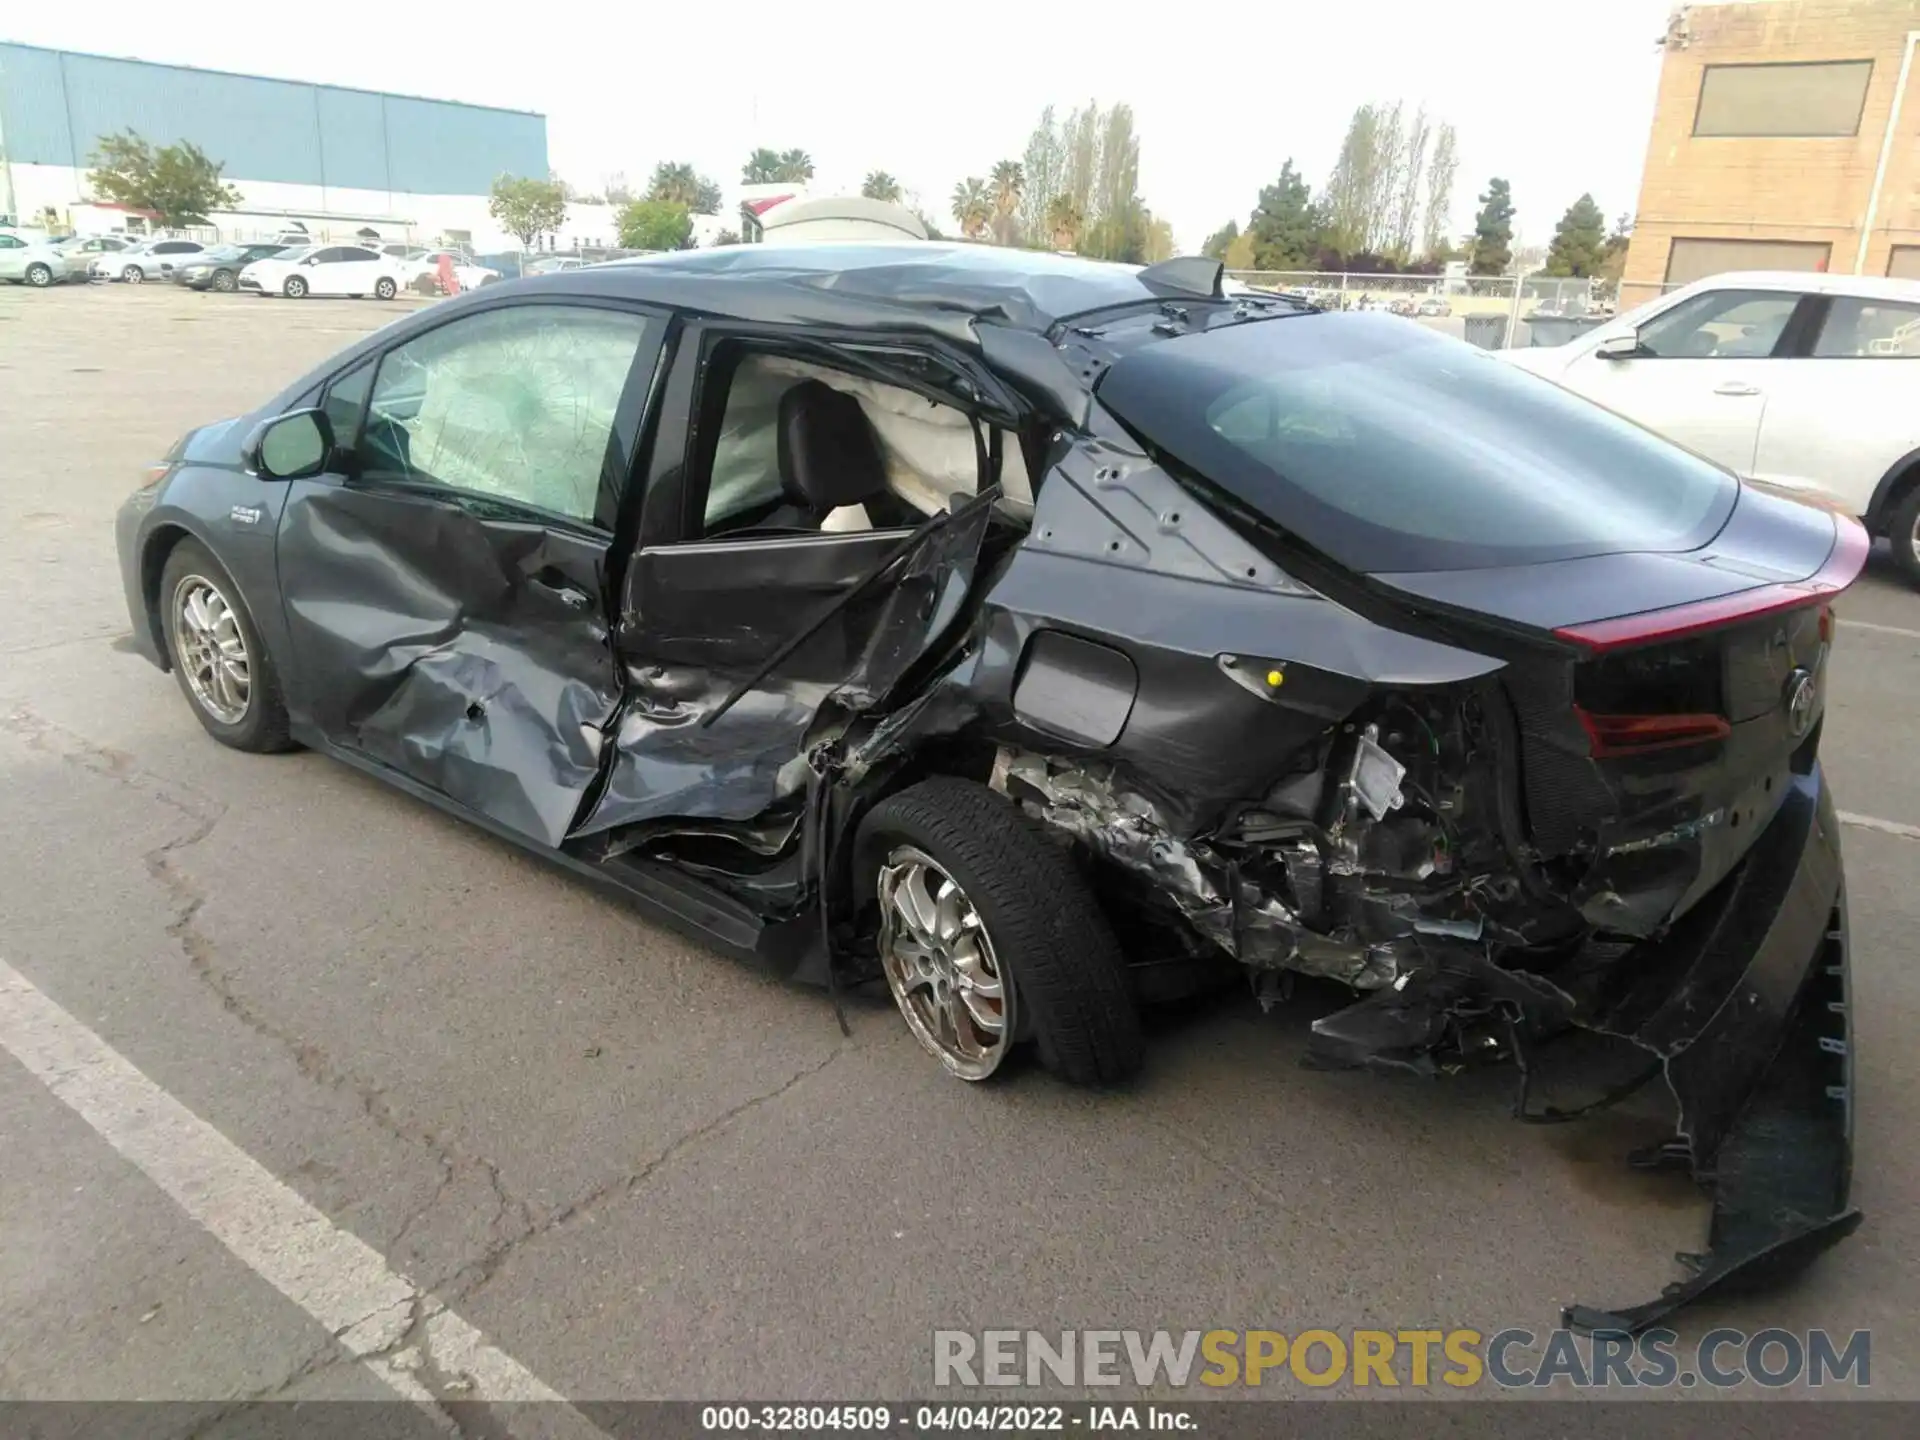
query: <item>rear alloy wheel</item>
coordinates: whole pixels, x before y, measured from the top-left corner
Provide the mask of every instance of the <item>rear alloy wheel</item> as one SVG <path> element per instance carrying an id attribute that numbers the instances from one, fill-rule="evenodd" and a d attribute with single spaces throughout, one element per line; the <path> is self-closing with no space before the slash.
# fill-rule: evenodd
<path id="1" fill-rule="evenodd" d="M 394 280 L 388 277 L 382 277 L 377 281 L 374 291 L 375 297 L 382 301 L 388 301 L 394 298 L 397 293 L 397 286 Z"/>
<path id="2" fill-rule="evenodd" d="M 1920 586 L 1920 483 L 1914 483 L 1891 513 L 1887 531 L 1892 547 L 1894 559 L 1910 582 Z"/>
<path id="3" fill-rule="evenodd" d="M 164 636 L 172 669 L 198 720 L 214 738 L 236 749 L 265 752 L 289 749 L 288 722 L 272 664 L 229 575 L 201 544 L 184 539 L 170 552 L 162 576 L 159 595 Z"/>
<path id="4" fill-rule="evenodd" d="M 307 296 L 309 287 L 304 279 L 298 276 L 289 276 L 283 284 L 283 292 L 288 299 L 301 299 Z"/>
<path id="5" fill-rule="evenodd" d="M 129 265 L 123 269 L 121 280 L 128 284 L 135 285 L 144 283 L 145 276 L 142 268 L 136 265 Z"/>
<path id="6" fill-rule="evenodd" d="M 35 288 L 45 288 L 51 284 L 53 278 L 51 268 L 44 263 L 36 262 L 26 268 L 24 278 L 27 284 Z"/>
<path id="7" fill-rule="evenodd" d="M 1068 853 L 1002 797 L 973 782 L 934 777 L 885 800 L 862 821 L 856 846 L 855 874 L 869 876 L 880 911 L 879 957 L 891 992 L 913 1036 L 950 1074 L 975 1083 L 995 1075 L 1018 1046 L 1031 1038 L 1045 1067 L 1074 1084 L 1119 1082 L 1139 1069 L 1145 1045 L 1122 954 L 1098 903 Z"/>
<path id="8" fill-rule="evenodd" d="M 210 282 L 211 288 L 217 292 L 228 293 L 234 292 L 238 284 L 234 272 L 222 269 L 214 272 Z"/>

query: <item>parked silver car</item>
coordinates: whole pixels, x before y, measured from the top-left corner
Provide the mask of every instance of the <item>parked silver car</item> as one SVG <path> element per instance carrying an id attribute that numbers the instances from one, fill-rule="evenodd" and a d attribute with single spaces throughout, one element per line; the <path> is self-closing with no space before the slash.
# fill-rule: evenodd
<path id="1" fill-rule="evenodd" d="M 0 232 L 0 280 L 42 288 L 72 278 L 73 272 L 65 255 L 50 241 L 41 237 L 10 232 Z"/>

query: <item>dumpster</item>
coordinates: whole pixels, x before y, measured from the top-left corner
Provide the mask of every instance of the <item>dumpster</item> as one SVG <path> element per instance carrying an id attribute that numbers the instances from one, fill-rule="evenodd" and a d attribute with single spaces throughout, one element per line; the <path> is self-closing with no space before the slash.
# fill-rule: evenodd
<path id="1" fill-rule="evenodd" d="M 1555 346 L 1569 343 L 1602 324 L 1607 317 L 1590 314 L 1549 316 L 1537 314 L 1527 319 L 1531 347 Z"/>
<path id="2" fill-rule="evenodd" d="M 1464 320 L 1464 338 L 1468 343 L 1487 350 L 1497 350 L 1504 347 L 1509 318 L 1503 314 L 1478 314 L 1466 316 Z"/>

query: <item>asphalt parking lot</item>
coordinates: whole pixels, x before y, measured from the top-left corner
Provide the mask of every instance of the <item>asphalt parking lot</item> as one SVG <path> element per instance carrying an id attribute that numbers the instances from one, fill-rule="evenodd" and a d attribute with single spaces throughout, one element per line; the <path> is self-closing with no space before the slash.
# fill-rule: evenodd
<path id="1" fill-rule="evenodd" d="M 945 1079 L 880 996 L 853 997 L 844 1040 L 825 997 L 772 982 L 662 930 L 472 830 L 313 754 L 260 758 L 219 748 L 198 728 L 170 678 L 129 653 L 110 522 L 122 499 L 185 427 L 241 410 L 405 304 L 297 302 L 98 286 L 0 290 L 0 759 L 8 858 L 0 876 L 0 991 L 45 997 L 51 1014 L 142 1074 L 87 1111 L 60 1092 L 66 1071 L 0 1053 L 0 1397 L 182 1399 L 182 1434 L 237 1397 L 373 1397 L 392 1393 L 362 1338 L 339 1338 L 273 1276 L 325 1291 L 341 1275 L 387 1297 L 394 1336 L 444 1306 L 474 1363 L 414 1353 L 429 1390 L 459 1392 L 484 1368 L 574 1399 L 925 1396 L 935 1328 L 1552 1328 L 1566 1302 L 1636 1303 L 1674 1277 L 1673 1251 L 1702 1249 L 1707 1208 L 1686 1185 L 1627 1173 L 1624 1152 L 1661 1134 L 1657 1118 L 1629 1111 L 1576 1127 L 1516 1125 L 1505 1071 L 1434 1083 L 1298 1069 L 1308 1022 L 1340 998 L 1309 990 L 1269 1016 L 1235 996 L 1160 1019 L 1145 1078 L 1121 1094 L 1078 1093 L 1035 1071 L 983 1089 Z M 1920 915 L 1920 602 L 1881 555 L 1843 605 L 1824 753 L 1842 804 L 1855 944 L 1861 1230 L 1784 1294 L 1701 1307 L 1680 1328 L 1872 1330 L 1872 1394 L 1920 1399 L 1920 1069 L 1909 1029 L 1920 1003 L 1911 943 Z M 354 1244 L 244 1245 L 255 1200 Z M 198 1155 L 246 1184 L 209 1202 L 188 1161 Z"/>

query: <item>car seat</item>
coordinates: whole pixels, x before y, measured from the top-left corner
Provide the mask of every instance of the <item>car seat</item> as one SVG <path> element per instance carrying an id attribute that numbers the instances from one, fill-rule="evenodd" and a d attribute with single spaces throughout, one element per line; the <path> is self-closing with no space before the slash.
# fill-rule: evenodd
<path id="1" fill-rule="evenodd" d="M 913 524 L 922 518 L 889 490 L 883 457 L 874 429 L 857 399 L 813 378 L 790 386 L 780 397 L 776 441 L 779 478 L 786 501 L 779 512 L 762 521 L 760 526 L 845 531 Z"/>

